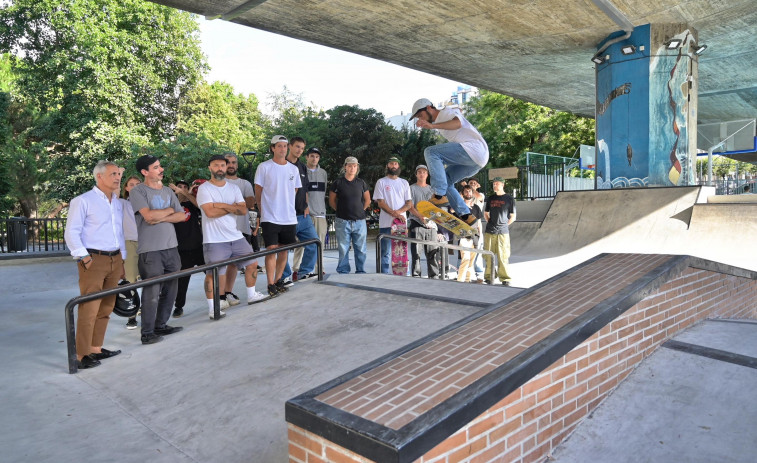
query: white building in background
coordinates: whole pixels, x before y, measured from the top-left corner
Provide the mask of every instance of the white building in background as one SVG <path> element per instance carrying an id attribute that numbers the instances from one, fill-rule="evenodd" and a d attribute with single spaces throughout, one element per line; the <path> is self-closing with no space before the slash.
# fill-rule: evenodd
<path id="1" fill-rule="evenodd" d="M 477 89 L 467 85 L 462 85 L 457 87 L 456 91 L 453 91 L 449 99 L 436 103 L 436 107 L 440 108 L 447 107 L 456 107 L 463 108 L 477 92 Z M 386 118 L 386 122 L 398 130 L 402 130 L 403 126 L 414 127 L 409 121 L 410 115 L 403 112 L 397 115 Z"/>

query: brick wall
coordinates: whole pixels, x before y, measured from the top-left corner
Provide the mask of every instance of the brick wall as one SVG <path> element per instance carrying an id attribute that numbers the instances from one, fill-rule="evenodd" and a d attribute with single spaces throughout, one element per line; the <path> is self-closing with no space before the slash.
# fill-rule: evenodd
<path id="1" fill-rule="evenodd" d="M 705 318 L 757 318 L 757 281 L 701 270 L 689 268 L 681 275 L 665 284 L 655 293 L 644 299 L 549 367 L 418 460 L 423 463 L 504 461 L 509 462 L 542 462 L 558 444 L 645 358 L 664 342 L 680 331 Z"/>
<path id="2" fill-rule="evenodd" d="M 710 271 L 689 268 L 639 302 L 542 372 L 534 377 L 417 460 L 421 463 L 543 461 L 549 454 L 639 363 L 662 343 L 680 331 L 705 318 L 757 318 L 757 281 Z M 290 462 L 366 462 L 371 461 L 289 423 Z"/>

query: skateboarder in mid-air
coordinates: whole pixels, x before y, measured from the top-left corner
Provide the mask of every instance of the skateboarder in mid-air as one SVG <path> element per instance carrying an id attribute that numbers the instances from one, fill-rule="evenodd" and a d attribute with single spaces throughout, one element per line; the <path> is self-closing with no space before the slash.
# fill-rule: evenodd
<path id="1" fill-rule="evenodd" d="M 416 126 L 422 129 L 436 129 L 450 142 L 425 148 L 424 155 L 428 168 L 434 195 L 429 201 L 437 207 L 448 203 L 467 225 L 473 225 L 478 219 L 473 216 L 454 184 L 465 178 L 471 177 L 487 164 L 489 156 L 488 145 L 476 128 L 466 120 L 458 108 L 450 108 L 436 109 L 430 100 L 423 98 L 413 103 L 411 120 L 417 118 Z"/>

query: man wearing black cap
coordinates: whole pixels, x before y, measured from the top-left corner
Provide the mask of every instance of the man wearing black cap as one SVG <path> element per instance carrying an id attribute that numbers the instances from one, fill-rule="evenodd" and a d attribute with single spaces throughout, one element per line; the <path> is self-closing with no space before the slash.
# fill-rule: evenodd
<path id="1" fill-rule="evenodd" d="M 168 187 L 162 184 L 164 170 L 161 166 L 158 158 L 151 155 L 144 155 L 137 160 L 136 169 L 144 178 L 144 182 L 136 186 L 130 191 L 129 200 L 135 212 L 138 234 L 138 265 L 140 276 L 144 279 L 177 271 L 181 269 L 181 263 L 175 229 L 172 224 L 188 220 L 188 217 L 174 192 Z M 143 344 L 152 344 L 162 340 L 162 336 L 181 331 L 183 327 L 172 327 L 167 325 L 177 293 L 178 281 L 175 279 L 143 288 L 141 314 L 142 323 L 141 340 Z"/>
<path id="2" fill-rule="evenodd" d="M 470 214 L 470 210 L 455 187 L 456 183 L 475 174 L 488 163 L 489 155 L 488 145 L 474 126 L 467 121 L 458 108 L 446 107 L 440 110 L 435 108 L 430 100 L 423 98 L 416 101 L 413 106 L 411 120 L 417 118 L 416 126 L 422 129 L 435 129 L 450 142 L 425 148 L 424 155 L 431 179 L 431 185 L 435 194 L 429 201 L 437 207 L 449 203 L 453 210 L 469 225 L 473 225 L 478 219 Z"/>

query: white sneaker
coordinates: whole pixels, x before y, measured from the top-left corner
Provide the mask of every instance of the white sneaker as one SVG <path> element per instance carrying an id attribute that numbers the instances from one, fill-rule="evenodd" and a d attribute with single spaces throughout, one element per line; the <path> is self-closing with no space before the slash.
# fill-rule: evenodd
<path id="1" fill-rule="evenodd" d="M 250 305 L 264 300 L 269 297 L 259 292 L 255 291 L 252 297 L 248 297 L 248 305 Z"/>
<path id="2" fill-rule="evenodd" d="M 214 312 L 213 311 L 209 311 L 209 317 L 211 320 L 215 320 L 214 316 Z M 220 312 L 220 318 L 222 318 L 226 316 L 226 314 L 222 309 Z"/>
<path id="3" fill-rule="evenodd" d="M 228 300 L 221 299 L 219 302 L 220 302 L 220 308 L 221 310 L 228 309 L 230 306 Z M 237 303 L 238 305 L 238 302 Z"/>
<path id="4" fill-rule="evenodd" d="M 231 292 L 227 292 L 225 295 L 227 303 L 231 306 L 235 306 L 239 304 L 240 300 L 235 294 Z"/>

